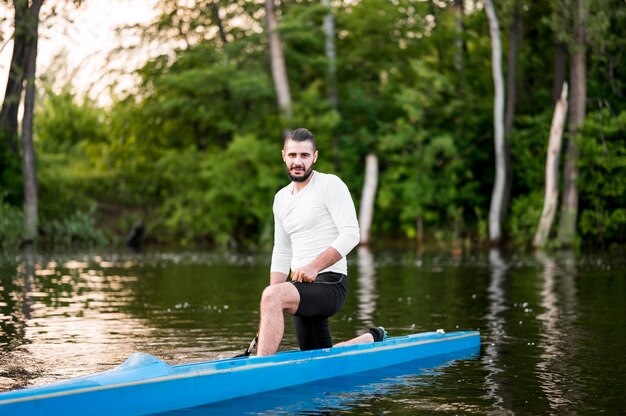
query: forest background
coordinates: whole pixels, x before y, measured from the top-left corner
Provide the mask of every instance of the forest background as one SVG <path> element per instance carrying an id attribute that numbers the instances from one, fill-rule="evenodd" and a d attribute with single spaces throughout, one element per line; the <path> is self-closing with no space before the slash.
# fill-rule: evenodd
<path id="1" fill-rule="evenodd" d="M 317 170 L 338 174 L 349 186 L 363 222 L 370 224 L 363 238 L 372 244 L 414 244 L 463 250 L 487 244 L 505 244 L 514 249 L 532 247 L 544 207 L 547 150 L 553 115 L 565 81 L 571 103 L 555 170 L 548 170 L 560 190 L 554 223 L 541 246 L 622 249 L 626 240 L 626 3 L 622 0 L 506 0 L 495 3 L 469 0 L 254 0 L 158 0 L 156 20 L 119 29 L 119 36 L 134 36 L 140 42 L 114 51 L 119 56 L 133 56 L 142 44 L 159 43 L 163 52 L 136 68 L 128 68 L 138 83 L 121 93 L 111 76 L 112 103 L 104 105 L 57 76 L 58 66 L 35 78 L 38 26 L 47 19 L 40 0 L 4 0 L 2 6 L 14 12 L 10 30 L 1 33 L 2 42 L 15 41 L 7 91 L 0 114 L 0 246 L 6 250 L 34 242 L 44 247 L 118 245 L 137 222 L 145 224 L 145 243 L 163 246 L 249 248 L 269 247 L 273 237 L 272 195 L 287 183 L 280 152 L 284 130 L 307 126 L 317 138 L 320 157 Z M 494 211 L 496 175 L 503 185 Z M 81 8 L 82 1 L 57 3 Z"/>

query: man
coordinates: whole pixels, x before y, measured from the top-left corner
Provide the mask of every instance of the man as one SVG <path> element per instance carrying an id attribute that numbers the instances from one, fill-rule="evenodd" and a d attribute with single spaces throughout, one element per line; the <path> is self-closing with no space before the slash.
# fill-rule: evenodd
<path id="1" fill-rule="evenodd" d="M 301 350 L 333 347 L 328 318 L 338 312 L 344 302 L 348 288 L 346 255 L 359 243 L 359 229 L 354 205 L 347 187 L 337 176 L 314 171 L 313 167 L 318 157 L 314 136 L 306 129 L 300 128 L 289 133 L 285 139 L 282 155 L 291 183 L 276 193 L 273 207 L 275 223 L 275 236 L 270 275 L 270 285 L 264 290 L 261 301 L 261 317 L 257 356 L 275 355 L 284 333 L 284 312 L 294 316 L 298 343 Z M 373 328 L 367 333 L 338 345 L 349 345 L 383 340 L 387 335 L 383 327 Z"/>

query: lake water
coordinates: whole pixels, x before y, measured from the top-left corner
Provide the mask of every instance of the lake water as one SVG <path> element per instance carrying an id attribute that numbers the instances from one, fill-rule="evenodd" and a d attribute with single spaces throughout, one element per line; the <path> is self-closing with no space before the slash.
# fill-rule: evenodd
<path id="1" fill-rule="evenodd" d="M 509 414 L 622 414 L 626 408 L 626 260 L 617 256 L 575 256 L 571 254 L 514 256 L 493 252 L 461 256 L 358 250 L 349 256 L 350 293 L 343 310 L 330 321 L 336 342 L 356 336 L 374 325 L 384 325 L 392 336 L 441 329 L 448 331 L 474 329 L 481 330 L 481 353 L 458 360 L 437 359 L 334 381 L 315 383 L 208 408 L 188 414 L 434 414 Z M 241 353 L 257 331 L 259 296 L 268 280 L 268 254 L 163 253 L 101 254 L 4 255 L 0 259 L 0 391 L 42 384 L 111 369 L 136 350 L 150 353 L 172 364 L 203 361 Z M 281 351 L 297 346 L 290 319 Z"/>

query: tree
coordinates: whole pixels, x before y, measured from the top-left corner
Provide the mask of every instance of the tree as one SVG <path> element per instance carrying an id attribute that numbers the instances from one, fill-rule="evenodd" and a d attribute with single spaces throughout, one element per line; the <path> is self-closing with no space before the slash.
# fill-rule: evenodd
<path id="1" fill-rule="evenodd" d="M 381 139 L 379 151 L 384 168 L 380 177 L 380 188 L 377 200 L 381 218 L 387 217 L 386 221 L 376 221 L 378 231 L 390 226 L 396 234 L 400 229 L 408 237 L 416 240 L 418 244 L 422 244 L 424 226 L 430 227 L 429 234 L 437 239 L 438 227 L 444 224 L 453 224 L 453 231 L 460 231 L 458 201 L 462 200 L 468 181 L 464 174 L 464 158 L 459 155 L 456 138 L 449 132 L 449 121 L 455 118 L 458 107 L 456 84 L 436 68 L 416 59 L 408 67 L 411 71 L 398 80 L 406 87 L 398 92 L 393 101 L 402 111 L 392 126 Z M 452 238 L 459 238 L 458 233 Z"/>
<path id="2" fill-rule="evenodd" d="M 2 109 L 0 112 L 0 127 L 4 136 L 4 141 L 8 148 L 16 155 L 18 151 L 18 144 L 17 140 L 18 132 L 18 110 L 21 100 L 24 84 L 25 59 L 27 46 L 31 37 L 29 29 L 29 10 L 28 1 L 22 0 L 17 0 L 13 2 L 14 8 L 14 22 L 13 49 L 11 61 Z"/>
<path id="3" fill-rule="evenodd" d="M 553 89 L 552 100 L 554 105 L 560 99 L 562 86 L 566 80 L 567 58 L 567 48 L 566 44 L 562 41 L 557 41 L 555 45 L 554 60 L 554 70 Z"/>
<path id="4" fill-rule="evenodd" d="M 463 57 L 466 46 L 463 38 L 464 34 L 463 16 L 464 16 L 464 0 L 454 0 L 453 6 L 455 17 L 455 38 L 454 45 L 455 43 L 454 64 L 455 68 L 459 75 L 459 79 L 463 79 L 464 66 Z"/>
<path id="5" fill-rule="evenodd" d="M 25 58 L 25 66 L 24 77 L 26 84 L 26 89 L 24 101 L 24 113 L 22 123 L 22 149 L 24 184 L 25 230 L 24 235 L 25 241 L 34 241 L 37 235 L 38 219 L 38 202 L 35 154 L 33 139 L 33 123 L 35 99 L 35 84 L 38 38 L 39 14 L 43 0 L 34 0 L 29 7 L 29 27 L 30 35 Z"/>
<path id="6" fill-rule="evenodd" d="M 13 49 L 4 98 L 0 115 L 0 182 L 9 202 L 16 204 L 22 200 L 22 193 L 20 189 L 23 185 L 21 179 L 19 159 L 18 128 L 18 111 L 23 94 L 26 48 L 30 37 L 27 24 L 29 20 L 28 7 L 28 1 L 21 0 L 13 2 L 14 10 L 14 20 Z"/>
<path id="7" fill-rule="evenodd" d="M 370 153 L 365 160 L 365 178 L 363 188 L 359 214 L 360 236 L 360 244 L 369 244 L 370 240 L 370 233 L 374 210 L 375 197 L 378 185 L 378 158 L 375 153 Z"/>
<path id="8" fill-rule="evenodd" d="M 286 119 L 290 119 L 293 115 L 291 95 L 289 86 L 281 36 L 278 30 L 278 20 L 276 14 L 275 0 L 265 0 L 266 18 L 267 30 L 269 41 L 270 54 L 272 74 L 279 107 L 282 114 Z"/>
<path id="9" fill-rule="evenodd" d="M 533 247 L 537 248 L 541 248 L 546 245 L 554 217 L 557 209 L 558 197 L 558 174 L 561 149 L 562 136 L 567 110 L 567 100 L 568 88 L 567 83 L 563 83 L 561 96 L 555 107 L 549 139 L 545 172 L 545 192 L 543 209 L 540 221 L 533 242 Z"/>
<path id="10" fill-rule="evenodd" d="M 489 22 L 492 50 L 492 70 L 495 93 L 493 114 L 494 112 L 494 129 L 495 161 L 496 167 L 495 182 L 493 187 L 489 215 L 489 237 L 492 244 L 499 244 L 502 237 L 501 223 L 504 213 L 506 172 L 507 168 L 506 157 L 506 146 L 504 136 L 504 100 L 505 96 L 504 85 L 501 63 L 502 49 L 501 45 L 499 25 L 493 4 L 491 0 L 485 0 L 485 7 Z"/>
<path id="11" fill-rule="evenodd" d="M 504 221 L 508 208 L 511 196 L 512 186 L 512 174 L 511 145 L 510 143 L 516 110 L 517 90 L 517 77 L 518 51 L 521 43 L 522 31 L 521 0 L 514 0 L 513 7 L 513 12 L 509 36 L 509 44 L 507 58 L 507 71 L 506 102 L 504 128 L 504 155 L 506 170 L 502 208 L 500 215 L 501 221 Z"/>
<path id="12" fill-rule="evenodd" d="M 18 120 L 18 110 L 25 86 L 24 113 L 22 121 L 22 167 L 24 182 L 24 239 L 28 242 L 33 242 L 37 234 L 38 216 L 37 183 L 36 179 L 35 156 L 33 141 L 33 118 L 35 95 L 35 80 L 38 38 L 39 16 L 43 0 L 15 0 L 13 4 L 15 12 L 14 21 L 14 48 L 5 97 L 0 117 L 0 130 L 5 139 L 8 149 L 17 154 L 16 144 Z"/>
<path id="13" fill-rule="evenodd" d="M 335 21 L 333 13 L 330 7 L 330 0 L 322 0 L 323 4 L 328 10 L 324 18 L 325 50 L 326 56 L 328 60 L 328 98 L 332 107 L 336 110 L 338 106 L 338 94 L 336 82 L 336 70 L 337 60 L 335 42 Z"/>
<path id="14" fill-rule="evenodd" d="M 588 15 L 588 0 L 572 0 L 572 19 L 573 43 L 570 48 L 570 67 L 571 101 L 569 123 L 569 134 L 567 151 L 565 160 L 563 193 L 559 226 L 557 238 L 560 245 L 567 247 L 573 245 L 576 234 L 576 225 L 578 210 L 578 180 L 579 172 L 578 163 L 580 155 L 579 148 L 577 141 L 579 130 L 585 119 L 587 94 L 586 89 L 586 27 Z"/>
<path id="15" fill-rule="evenodd" d="M 335 41 L 335 21 L 332 9 L 331 10 L 330 0 L 322 0 L 322 4 L 328 9 L 325 15 L 323 24 L 325 37 L 325 53 L 328 61 L 327 82 L 327 89 L 328 99 L 333 109 L 338 112 L 337 68 L 337 61 Z M 339 136 L 334 134 L 332 143 L 332 147 L 335 163 L 335 167 L 339 168 Z"/>
<path id="16" fill-rule="evenodd" d="M 94 105 L 73 94 L 52 101 L 50 92 L 36 115 L 42 228 L 68 205 L 64 202 L 51 212 L 50 195 L 59 190 L 61 201 L 95 201 L 101 207 L 115 206 L 112 229 L 133 223 L 140 211 L 158 241 L 169 243 L 238 245 L 272 241 L 267 201 L 285 179 L 276 163 L 276 128 L 286 121 L 272 76 L 270 32 L 279 36 L 293 115 L 288 124 L 309 126 L 315 133 L 321 154 L 332 155 L 334 137 L 342 138 L 338 154 L 320 159 L 318 170 L 339 173 L 361 199 L 363 236 L 373 242 L 385 238 L 404 238 L 442 245 L 487 241 L 490 234 L 485 208 L 494 189 L 494 120 L 493 84 L 488 16 L 477 3 L 458 0 L 362 0 L 356 1 L 274 0 L 276 20 L 273 30 L 266 29 L 266 0 L 156 0 L 159 17 L 138 29 L 136 39 L 157 43 L 162 54 L 151 58 L 135 73 L 141 84 L 115 99 L 110 109 L 94 108 L 96 124 L 88 109 Z M 540 220 L 546 164 L 543 155 L 554 109 L 551 104 L 554 73 L 555 41 L 571 49 L 570 6 L 558 12 L 567 25 L 556 28 L 546 16 L 565 0 L 509 0 L 495 4 L 501 32 L 502 64 L 504 88 L 504 144 L 510 144 L 514 178 L 510 214 L 504 203 L 500 210 L 500 225 L 512 244 L 527 245 L 534 237 Z M 590 0 L 588 32 L 592 33 L 595 16 L 604 9 L 611 28 L 598 45 L 590 35 L 587 48 L 588 111 L 576 142 L 580 144 L 579 217 L 577 224 L 584 242 L 614 244 L 624 242 L 624 198 L 622 173 L 625 81 L 618 76 L 626 66 L 626 11 L 621 0 Z M 378 161 L 377 190 L 370 179 L 367 161 Z M 516 41 L 515 4 L 523 25 L 523 42 Z M 336 84 L 331 79 L 332 62 L 336 62 Z M 336 29 L 329 30 L 329 17 L 336 19 Z M 330 90 L 336 86 L 337 107 Z M 98 134 L 90 135 L 89 120 Z M 331 163 L 338 155 L 342 165 Z"/>
<path id="17" fill-rule="evenodd" d="M 218 28 L 219 35 L 223 45 L 227 44 L 228 42 L 227 38 L 226 33 L 222 19 L 220 15 L 219 4 L 219 0 L 216 0 L 211 3 L 211 8 L 213 15 L 214 21 Z"/>

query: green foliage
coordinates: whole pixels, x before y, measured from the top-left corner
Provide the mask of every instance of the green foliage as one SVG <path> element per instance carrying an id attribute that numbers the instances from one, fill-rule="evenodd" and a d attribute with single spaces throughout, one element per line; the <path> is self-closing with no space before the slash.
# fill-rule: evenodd
<path id="1" fill-rule="evenodd" d="M 83 97 L 83 105 L 79 104 L 67 85 L 58 94 L 48 87 L 36 115 L 36 148 L 38 155 L 38 167 L 39 209 L 42 223 L 69 216 L 78 211 L 88 211 L 93 203 L 85 193 L 84 184 L 93 173 L 93 167 L 90 161 L 89 151 L 96 152 L 106 140 L 106 132 L 103 121 L 104 112 L 86 97 Z"/>
<path id="2" fill-rule="evenodd" d="M 147 91 L 142 112 L 145 124 L 138 127 L 142 138 L 148 142 L 161 142 L 166 146 L 182 147 L 195 146 L 201 150 L 216 146 L 222 148 L 228 144 L 234 134 L 244 125 L 247 132 L 255 128 L 256 115 L 251 118 L 251 110 L 262 111 L 264 106 L 271 108 L 273 97 L 271 81 L 266 73 L 257 71 L 253 68 L 241 68 L 225 56 L 220 56 L 214 48 L 209 45 L 200 45 L 181 54 L 178 60 L 171 65 L 164 74 L 144 74 L 151 77 L 152 88 Z"/>
<path id="3" fill-rule="evenodd" d="M 454 215 L 461 185 L 459 175 L 463 164 L 459 156 L 455 141 L 450 133 L 441 128 L 443 120 L 447 120 L 452 116 L 456 109 L 452 83 L 445 77 L 418 61 L 411 62 L 414 72 L 413 87 L 402 90 L 396 96 L 396 103 L 404 113 L 381 139 L 379 148 L 385 162 L 384 166 L 385 172 L 381 181 L 378 202 L 382 212 L 396 212 L 391 218 L 396 218 L 400 223 L 379 222 L 390 229 L 399 228 L 409 237 L 414 237 L 416 233 L 416 217 L 421 217 L 426 224 L 440 225 Z M 428 85 L 429 93 L 425 94 L 423 88 Z M 447 210 L 440 209 L 447 206 Z"/>
<path id="4" fill-rule="evenodd" d="M 22 210 L 10 205 L 4 201 L 4 195 L 0 192 L 0 246 L 3 250 L 10 249 L 17 249 L 22 241 L 23 222 L 24 222 Z"/>
<path id="5" fill-rule="evenodd" d="M 334 170 L 333 163 L 334 158 L 338 156 L 334 154 L 332 144 L 333 139 L 340 116 L 331 106 L 324 96 L 322 83 L 318 81 L 313 83 L 306 89 L 301 92 L 299 100 L 295 103 L 294 107 L 295 117 L 294 115 L 293 125 L 298 126 L 314 126 L 314 128 L 318 151 L 320 156 L 316 169 L 327 172 Z"/>
<path id="6" fill-rule="evenodd" d="M 519 196 L 512 201 L 510 215 L 508 216 L 507 229 L 509 233 L 509 238 L 516 247 L 529 248 L 532 241 L 537 230 L 543 207 L 544 194 L 541 190 L 537 190 L 528 194 L 524 194 Z"/>
<path id="7" fill-rule="evenodd" d="M 523 116 L 518 118 L 518 128 L 508 137 L 511 147 L 511 151 L 513 171 L 513 187 L 514 196 L 525 196 L 534 191 L 545 189 L 545 166 L 547 155 L 546 153 L 549 139 L 549 134 L 553 109 L 546 109 L 544 112 L 530 116 Z M 564 153 L 567 140 L 565 135 L 562 139 L 562 153 Z M 559 171 L 559 176 L 562 176 L 562 167 Z"/>
<path id="8" fill-rule="evenodd" d="M 104 111 L 96 106 L 94 102 L 85 96 L 81 105 L 67 85 L 58 93 L 47 87 L 36 116 L 36 147 L 38 155 L 38 177 L 40 228 L 40 243 L 44 246 L 86 246 L 107 244 L 108 239 L 95 222 L 96 206 L 88 194 L 86 185 L 93 180 L 94 168 L 90 161 L 106 141 L 106 130 L 104 126 Z"/>
<path id="9" fill-rule="evenodd" d="M 283 128 L 307 127 L 316 135 L 320 156 L 316 169 L 338 173 L 349 186 L 358 206 L 365 156 L 372 151 L 379 156 L 380 174 L 373 232 L 376 236 L 414 238 L 418 216 L 423 222 L 426 236 L 438 241 L 463 240 L 486 241 L 488 208 L 494 177 L 491 48 L 487 20 L 482 8 L 466 9 L 460 34 L 451 2 L 416 2 L 412 0 L 370 0 L 331 2 L 336 21 L 338 108 L 334 110 L 327 99 L 328 80 L 323 19 L 328 10 L 318 1 L 281 2 L 278 11 L 294 113 L 288 127 L 278 113 L 271 72 L 262 1 L 235 0 L 227 4 L 205 0 L 193 4 L 172 0 L 158 1 L 159 15 L 152 23 L 125 29 L 144 41 L 172 46 L 162 55 L 149 60 L 134 73 L 140 80 L 135 90 L 115 97 L 111 106 L 103 110 L 87 97 L 77 97 L 69 86 L 56 93 L 47 87 L 35 115 L 42 231 L 53 244 L 101 244 L 105 239 L 98 229 L 107 229 L 109 240 L 120 240 L 132 222 L 141 218 L 147 225 L 147 239 L 166 244 L 234 246 L 268 244 L 272 238 L 272 197 L 285 182 L 280 152 Z M 624 179 L 625 81 L 620 75 L 625 67 L 626 11 L 621 0 L 592 0 L 588 70 L 589 115 L 581 140 L 579 231 L 586 242 L 624 243 Z M 504 228 L 514 246 L 528 246 L 536 229 L 542 205 L 546 148 L 552 114 L 553 65 L 556 39 L 569 40 L 571 15 L 558 12 L 565 1 L 538 0 L 520 8 L 524 29 L 517 67 L 517 112 L 512 133 L 507 136 L 512 148 L 513 183 L 510 210 Z M 18 158 L 0 143 L 0 191 L 4 191 L 2 237 L 21 229 L 21 182 Z M 498 3 L 504 51 L 508 41 L 513 2 Z M 462 40 L 462 68 L 455 66 L 457 40 Z M 225 40 L 216 26 L 218 10 Z"/>
<path id="10" fill-rule="evenodd" d="M 583 236 L 588 237 L 600 243 L 623 241 L 626 230 L 626 140 L 626 110 L 613 117 L 608 110 L 601 110 L 588 115 L 581 139 L 580 190 L 580 230 Z"/>
<path id="11" fill-rule="evenodd" d="M 3 201 L 8 204 L 14 206 L 21 206 L 23 199 L 23 186 L 20 157 L 8 145 L 7 131 L 0 129 L 0 194 L 3 195 Z"/>
<path id="12" fill-rule="evenodd" d="M 170 238 L 174 237 L 184 245 L 194 242 L 206 241 L 222 246 L 232 246 L 242 243 L 252 244 L 267 243 L 272 234 L 271 229 L 273 225 L 271 208 L 274 194 L 280 185 L 278 180 L 281 161 L 278 151 L 280 147 L 262 141 L 251 135 L 236 136 L 225 151 L 206 155 L 188 151 L 184 153 L 173 152 L 163 157 L 157 164 L 161 172 L 176 186 L 171 188 L 159 211 L 159 216 L 163 219 L 155 228 L 160 234 Z"/>
<path id="13" fill-rule="evenodd" d="M 108 240 L 103 231 L 97 227 L 94 220 L 95 213 L 93 209 L 86 211 L 77 210 L 68 215 L 45 220 L 40 228 L 39 245 L 43 246 L 62 247 L 91 246 L 106 245 Z M 7 204 L 0 197 L 0 247 L 4 250 L 17 250 L 23 241 L 24 216 L 22 210 Z"/>
<path id="14" fill-rule="evenodd" d="M 67 84 L 59 93 L 55 93 L 50 87 L 46 87 L 43 102 L 38 108 L 36 128 L 37 150 L 44 153 L 67 153 L 77 146 L 86 144 L 95 145 L 106 141 L 106 132 L 103 125 L 104 112 L 86 95 L 81 98 L 82 102 L 80 104 Z"/>
<path id="15" fill-rule="evenodd" d="M 76 211 L 66 217 L 55 218 L 47 221 L 42 225 L 41 230 L 43 235 L 41 240 L 43 245 L 50 245 L 56 247 L 79 247 L 83 248 L 91 246 L 99 246 L 106 245 L 109 241 L 103 231 L 96 226 L 94 218 L 95 212 L 95 207 L 88 211 Z"/>

